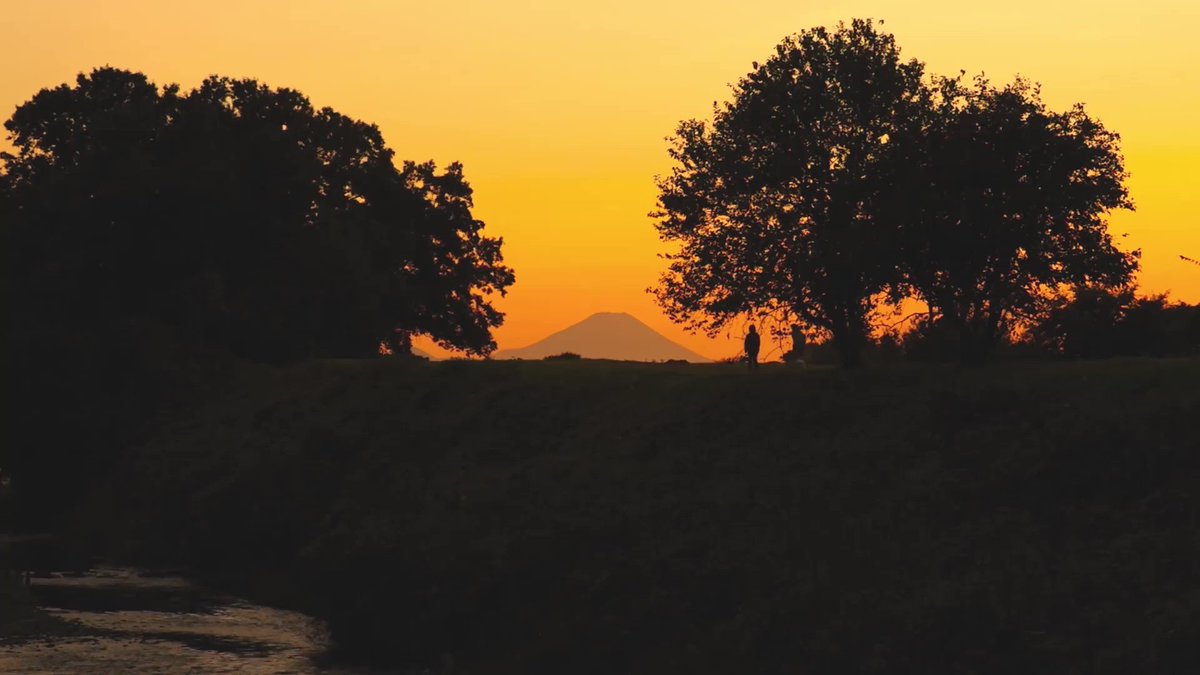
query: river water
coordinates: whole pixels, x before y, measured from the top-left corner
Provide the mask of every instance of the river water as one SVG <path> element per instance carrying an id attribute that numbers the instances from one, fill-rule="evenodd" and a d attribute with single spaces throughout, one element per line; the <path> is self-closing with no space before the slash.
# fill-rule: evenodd
<path id="1" fill-rule="evenodd" d="M 329 644 L 327 635 L 320 623 L 303 614 L 256 605 L 236 598 L 209 593 L 180 577 L 150 575 L 127 568 L 98 568 L 81 575 L 56 574 L 33 579 L 33 591 L 40 605 L 54 616 L 78 624 L 79 635 L 35 638 L 0 646 L 0 673 L 83 675 L 197 673 L 362 675 L 383 672 L 349 669 L 320 663 Z"/>

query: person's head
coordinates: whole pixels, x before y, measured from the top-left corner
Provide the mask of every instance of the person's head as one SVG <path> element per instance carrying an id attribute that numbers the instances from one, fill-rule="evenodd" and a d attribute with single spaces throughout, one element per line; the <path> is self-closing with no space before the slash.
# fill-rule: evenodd
<path id="1" fill-rule="evenodd" d="M 749 328 L 748 332 L 752 334 L 756 333 L 756 328 L 754 325 L 750 325 Z"/>

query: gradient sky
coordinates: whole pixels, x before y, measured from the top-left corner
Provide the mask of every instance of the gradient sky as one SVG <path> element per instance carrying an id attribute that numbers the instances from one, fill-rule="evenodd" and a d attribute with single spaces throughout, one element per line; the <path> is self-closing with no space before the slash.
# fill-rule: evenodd
<path id="1" fill-rule="evenodd" d="M 1045 101 L 1058 110 L 1081 100 L 1106 126 L 1121 133 L 1137 212 L 1113 216 L 1111 227 L 1144 252 L 1141 287 L 1191 302 L 1200 301 L 1200 269 L 1178 260 L 1179 253 L 1200 259 L 1200 138 L 1193 122 L 1200 117 L 1200 3 L 1195 0 L 1011 0 L 1007 2 L 775 0 L 759 2 L 612 0 L 604 2 L 461 0 L 453 3 L 384 1 L 248 0 L 175 3 L 156 0 L 4 2 L 0 65 L 0 113 L 4 118 L 39 89 L 73 79 L 75 73 L 103 65 L 140 70 L 161 85 L 174 81 L 189 89 L 209 74 L 251 76 L 273 86 L 299 88 L 315 103 L 379 125 L 400 159 L 462 161 L 488 232 L 505 238 L 504 258 L 516 269 L 518 282 L 499 304 L 509 317 L 496 334 L 500 347 L 521 347 L 597 311 L 627 311 L 686 346 L 714 358 L 735 353 L 741 342 L 686 335 L 663 317 L 644 289 L 656 282 L 663 248 L 646 214 L 655 207 L 653 176 L 669 170 L 665 139 L 680 119 L 705 116 L 755 60 L 764 60 L 783 35 L 856 17 L 883 19 L 907 56 L 923 60 L 934 73 L 985 72 L 997 83 L 1019 73 L 1042 83 Z"/>

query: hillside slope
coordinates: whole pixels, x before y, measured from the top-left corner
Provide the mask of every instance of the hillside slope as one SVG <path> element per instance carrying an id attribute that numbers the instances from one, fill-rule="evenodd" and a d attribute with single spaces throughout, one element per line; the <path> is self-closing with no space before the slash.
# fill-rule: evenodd
<path id="1" fill-rule="evenodd" d="M 308 611 L 327 619 L 346 656 L 391 666 L 454 661 L 463 673 L 846 673 L 1183 672 L 1200 660 L 1200 493 L 1200 451 L 1195 421 L 1200 413 L 1200 360 L 1049 364 L 1010 364 L 989 368 L 897 368 L 851 372 L 766 366 L 756 376 L 727 365 L 651 365 L 578 362 L 317 363 L 285 370 L 250 372 L 230 396 L 170 421 L 114 475 L 100 483 L 80 528 L 115 556 L 152 563 L 187 563 L 220 586 Z"/>

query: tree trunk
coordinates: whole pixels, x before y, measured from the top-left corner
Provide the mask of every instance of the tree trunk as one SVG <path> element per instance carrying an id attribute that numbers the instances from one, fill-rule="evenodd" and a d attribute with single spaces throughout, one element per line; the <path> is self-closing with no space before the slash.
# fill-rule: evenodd
<path id="1" fill-rule="evenodd" d="M 964 321 L 959 336 L 960 346 L 960 360 L 965 363 L 972 364 L 978 364 L 990 360 L 993 354 L 996 340 L 995 331 L 991 329 L 986 320 L 982 321 Z"/>
<path id="2" fill-rule="evenodd" d="M 864 340 L 861 331 L 846 325 L 833 331 L 833 340 L 843 368 L 855 368 L 861 365 L 862 348 Z"/>

